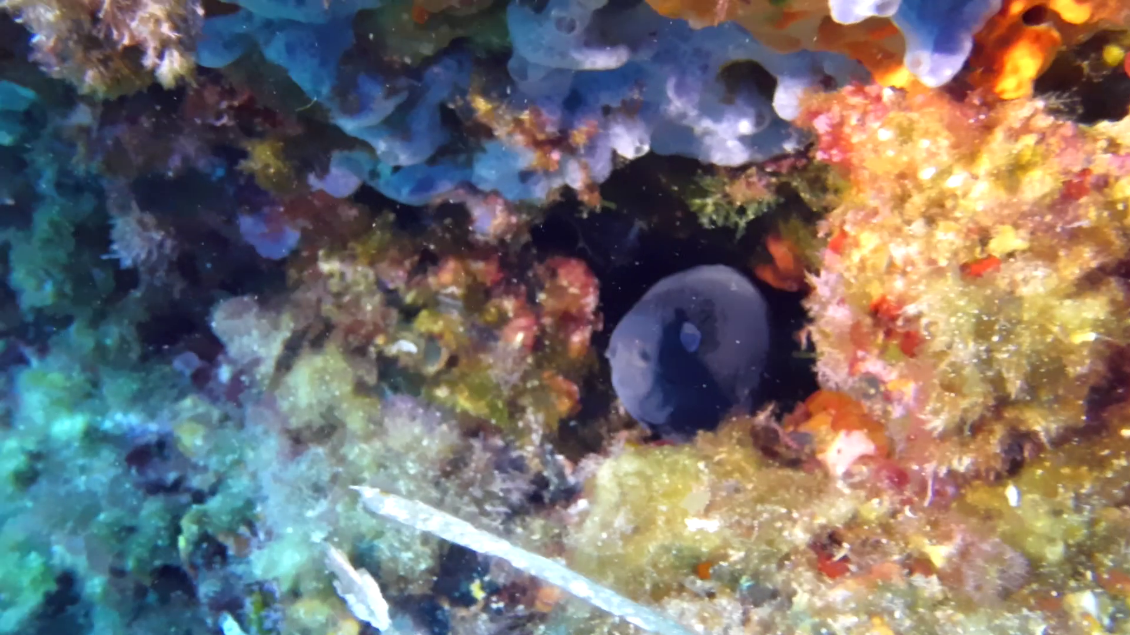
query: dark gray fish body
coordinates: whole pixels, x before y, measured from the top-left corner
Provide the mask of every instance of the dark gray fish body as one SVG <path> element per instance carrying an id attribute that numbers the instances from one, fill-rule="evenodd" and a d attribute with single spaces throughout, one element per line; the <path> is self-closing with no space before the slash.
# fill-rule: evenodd
<path id="1" fill-rule="evenodd" d="M 608 350 L 614 390 L 630 414 L 637 420 L 659 430 L 685 435 L 715 427 L 733 409 L 750 410 L 764 369 L 769 348 L 768 309 L 762 296 L 748 279 L 733 269 L 720 265 L 699 266 L 663 279 L 646 292 L 613 330 Z"/>

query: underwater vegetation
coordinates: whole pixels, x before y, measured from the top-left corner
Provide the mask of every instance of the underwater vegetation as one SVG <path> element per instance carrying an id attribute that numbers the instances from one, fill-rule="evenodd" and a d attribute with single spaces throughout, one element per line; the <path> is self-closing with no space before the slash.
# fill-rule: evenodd
<path id="1" fill-rule="evenodd" d="M 1100 426 L 1108 405 L 1101 396 L 1126 343 L 1122 320 L 1126 299 L 1120 264 L 1127 256 L 1126 140 L 1124 125 L 1105 123 L 1086 128 L 1055 118 L 1041 102 L 1010 101 L 991 110 L 974 101 L 955 106 L 929 95 L 907 97 L 864 88 L 847 90 L 827 103 L 816 102 L 804 118 L 823 133 L 815 151 L 840 168 L 865 196 L 849 196 L 827 216 L 823 232 L 830 237 L 810 298 L 813 342 L 822 353 L 817 368 L 825 385 L 867 398 L 868 405 L 894 424 L 902 444 L 923 433 L 930 438 L 932 460 L 947 469 L 999 471 L 1006 444 L 1052 446 L 1084 428 Z M 942 440 L 958 444 L 991 444 L 975 461 L 967 449 L 948 457 L 937 451 Z"/>
<path id="2" fill-rule="evenodd" d="M 946 635 L 1130 633 L 1130 5 L 1122 0 L 541 0 L 52 0 L 0 0 L 0 634 L 295 635 L 679 634 Z"/>

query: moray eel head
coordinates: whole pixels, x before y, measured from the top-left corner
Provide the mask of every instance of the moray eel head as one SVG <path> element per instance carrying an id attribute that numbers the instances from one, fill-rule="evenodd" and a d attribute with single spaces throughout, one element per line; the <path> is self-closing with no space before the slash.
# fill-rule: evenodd
<path id="1" fill-rule="evenodd" d="M 713 265 L 698 267 L 665 278 L 650 289 L 618 323 L 612 334 L 607 355 L 611 365 L 613 389 L 630 414 L 640 422 L 662 431 L 683 435 L 714 428 L 730 411 L 751 409 L 765 364 L 769 345 L 768 311 L 764 299 L 747 278 L 731 268 Z"/>

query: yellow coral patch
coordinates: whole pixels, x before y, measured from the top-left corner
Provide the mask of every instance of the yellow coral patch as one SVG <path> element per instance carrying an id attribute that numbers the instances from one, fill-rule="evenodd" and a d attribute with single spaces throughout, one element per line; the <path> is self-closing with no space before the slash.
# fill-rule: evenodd
<path id="1" fill-rule="evenodd" d="M 1022 236 L 1013 226 L 1003 226 L 994 229 L 994 235 L 988 245 L 988 252 L 993 256 L 1000 258 L 1017 251 L 1022 251 L 1028 248 L 1029 244 L 1027 239 Z"/>

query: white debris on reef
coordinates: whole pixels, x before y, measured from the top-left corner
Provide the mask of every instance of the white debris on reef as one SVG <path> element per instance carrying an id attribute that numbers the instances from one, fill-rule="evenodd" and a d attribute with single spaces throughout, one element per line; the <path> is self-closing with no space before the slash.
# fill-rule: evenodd
<path id="1" fill-rule="evenodd" d="M 516 568 L 561 588 L 569 593 L 629 622 L 642 629 L 660 635 L 691 635 L 691 631 L 655 610 L 639 604 L 573 571 L 560 563 L 517 547 L 504 539 L 478 529 L 469 523 L 423 503 L 368 487 L 354 487 L 362 496 L 363 503 L 373 512 L 385 518 L 401 523 L 480 553 L 504 559 Z"/>
<path id="2" fill-rule="evenodd" d="M 382 631 L 389 629 L 391 625 L 388 605 L 375 579 L 364 569 L 355 569 L 345 555 L 333 546 L 328 546 L 326 560 L 327 567 L 336 578 L 334 586 L 340 596 L 346 603 L 355 617 Z"/>

